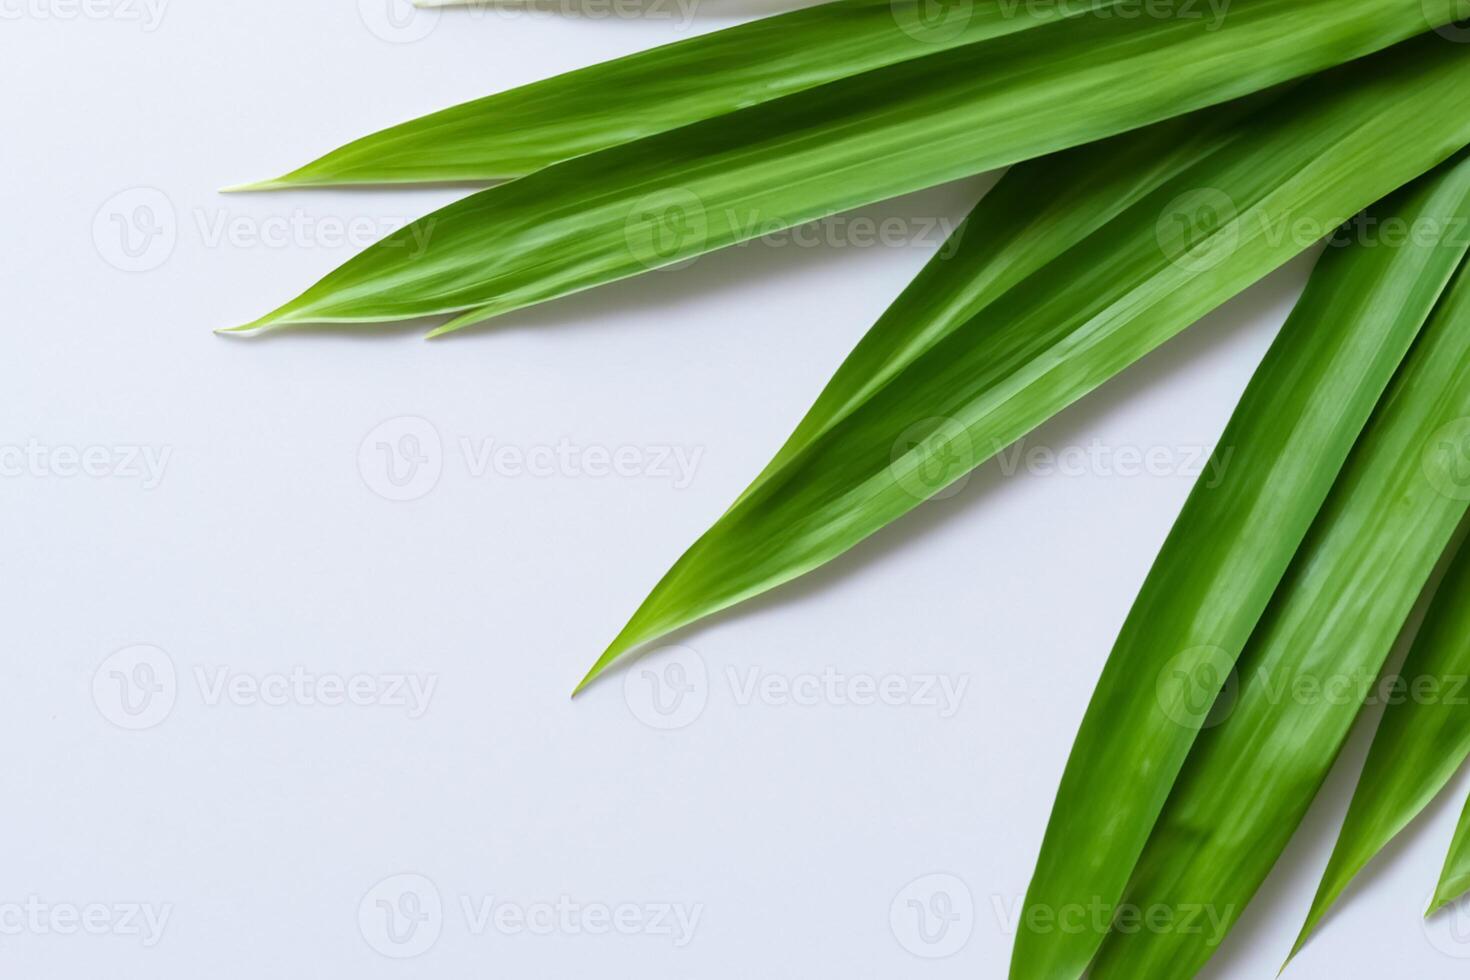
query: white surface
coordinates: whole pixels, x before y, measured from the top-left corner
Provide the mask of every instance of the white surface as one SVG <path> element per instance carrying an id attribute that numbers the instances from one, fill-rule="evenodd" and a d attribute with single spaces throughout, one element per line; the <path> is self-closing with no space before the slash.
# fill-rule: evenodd
<path id="1" fill-rule="evenodd" d="M 1186 460 L 1210 446 L 1306 274 L 1298 261 L 1034 435 L 1031 446 L 1157 447 L 1178 464 L 1155 476 L 978 473 L 960 495 L 931 505 L 805 582 L 680 638 L 696 693 L 670 721 L 647 702 L 649 659 L 570 703 L 567 692 L 661 572 L 754 475 L 852 344 L 935 246 L 922 221 L 958 219 L 985 181 L 943 188 L 863 213 L 920 219 L 911 248 L 749 246 L 426 344 L 415 330 L 301 333 L 243 342 L 210 334 L 269 308 L 351 254 L 340 227 L 409 218 L 455 196 L 449 191 L 217 196 L 215 187 L 275 174 L 353 136 L 450 103 L 683 35 L 679 21 L 440 14 L 385 42 L 356 2 L 165 3 L 156 22 L 140 0 L 0 3 L 4 330 L 0 334 L 0 443 L 42 459 L 0 480 L 5 674 L 0 706 L 9 788 L 0 861 L 0 973 L 47 978 L 339 977 L 942 978 L 1004 976 L 1013 910 L 1025 888 L 1070 740 L 1116 630 L 1190 486 Z M 1292 968 L 1298 977 L 1461 976 L 1470 946 L 1418 921 L 1456 813 L 1440 804 Z M 1352 781 L 1340 771 L 1296 844 L 1207 976 L 1271 977 L 1291 944 Z M 752 676 L 790 683 L 830 670 L 916 689 L 937 677 L 963 687 L 956 706 L 803 704 L 743 692 Z M 475 476 L 462 444 L 567 448 L 574 461 L 629 445 L 632 476 L 518 475 L 506 458 Z M 410 434 L 439 471 L 404 489 L 388 483 L 377 445 Z M 564 921 L 517 932 L 514 916 L 542 905 L 623 911 L 626 935 Z M 327 684 L 363 675 L 370 706 L 324 705 L 281 681 L 297 670 Z M 91 448 L 94 471 L 146 448 L 160 473 L 68 477 L 65 447 Z M 917 934 L 908 901 L 928 899 L 949 888 L 958 920 L 934 945 Z M 164 689 L 141 716 L 124 712 L 117 678 L 148 662 Z M 407 889 L 423 898 L 420 932 L 388 937 L 378 899 L 396 903 Z M 690 936 L 650 927 L 660 905 L 698 916 Z M 119 920 L 128 902 L 168 916 L 158 936 Z M 433 685 L 425 706 L 385 704 L 408 676 Z M 65 934 L 67 907 L 96 905 L 96 934 Z M 688 481 L 656 465 L 665 446 L 698 460 Z M 132 222 L 136 257 L 122 251 L 119 221 Z M 13 917 L 32 898 L 49 908 L 33 921 Z"/>

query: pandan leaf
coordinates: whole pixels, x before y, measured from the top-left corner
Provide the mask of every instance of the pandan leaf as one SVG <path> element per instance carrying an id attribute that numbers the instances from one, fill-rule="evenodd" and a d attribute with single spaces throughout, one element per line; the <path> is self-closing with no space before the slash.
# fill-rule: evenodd
<path id="1" fill-rule="evenodd" d="M 1131 928 L 1122 929 L 1117 918 L 1088 975 L 1099 980 L 1170 980 L 1194 974 L 1211 956 L 1277 860 L 1329 771 L 1362 707 L 1363 688 L 1373 683 L 1427 581 L 1465 514 L 1469 494 L 1451 490 L 1465 485 L 1462 457 L 1438 450 L 1441 439 L 1470 416 L 1470 267 L 1462 265 L 1364 431 L 1238 664 L 1238 693 L 1222 722 L 1200 733 L 1136 867 L 1119 912 L 1130 916 Z M 1167 928 L 1141 923 L 1140 916 L 1161 908 L 1173 916 Z M 1186 912 L 1195 928 L 1181 927 Z"/>
<path id="2" fill-rule="evenodd" d="M 1216 31 L 1199 21 L 1076 17 L 882 68 L 750 108 L 560 163 L 454 203 L 379 242 L 279 309 L 239 329 L 308 322 L 369 322 L 461 313 L 437 334 L 538 302 L 678 262 L 774 230 L 1100 138 L 1258 90 L 1384 46 L 1421 30 L 1428 20 L 1449 19 L 1453 0 L 1240 0 Z M 1430 57 L 1430 73 L 1451 59 L 1437 49 Z"/>
<path id="3" fill-rule="evenodd" d="M 1384 239 L 1398 226 L 1416 229 L 1415 237 L 1387 244 L 1330 247 L 1314 271 L 1307 289 L 1248 387 L 1224 434 L 1213 465 L 1223 478 L 1197 484 L 1141 591 L 1106 665 L 1067 762 L 1022 920 L 1039 926 L 1019 929 L 1011 974 L 1014 978 L 1079 976 L 1107 933 L 1107 920 L 1062 933 L 1050 927 L 1058 909 L 1117 903 L 1198 732 L 1387 386 L 1468 249 L 1465 227 L 1470 217 L 1470 163 L 1462 159 L 1427 176 L 1369 211 L 1359 230 Z"/>
<path id="4" fill-rule="evenodd" d="M 236 190 L 264 190 L 304 186 L 501 180 L 523 175 L 560 161 L 662 132 L 895 63 L 1040 26 L 1068 16 L 1088 16 L 1117 0 L 1079 0 L 1075 3 L 1023 4 L 1022 0 L 983 0 L 937 3 L 932 0 L 841 0 L 717 31 L 564 74 L 430 114 L 356 140 L 284 176 Z M 1221 17 L 1200 6 L 1201 16 L 1213 24 Z"/>
<path id="5" fill-rule="evenodd" d="M 1470 802 L 1468 800 L 1457 825 L 1427 916 L 1461 898 L 1470 888 Z"/>
<path id="6" fill-rule="evenodd" d="M 923 293 L 908 292 L 885 323 L 918 339 L 909 350 L 902 337 L 882 341 L 904 361 L 880 387 L 847 405 L 848 383 L 784 462 L 766 473 L 669 571 L 594 666 L 583 686 L 631 648 L 774 587 L 821 565 L 908 511 L 1304 248 L 1357 211 L 1448 158 L 1470 140 L 1470 51 L 1433 36 L 1306 82 L 1243 124 L 1236 135 L 1008 288 L 933 344 Z M 964 231 L 964 242 L 1029 238 L 1005 225 L 1006 209 L 982 209 Z M 1044 224 L 1033 232 L 1067 241 L 1073 230 Z M 1093 172 L 1088 147 L 1071 159 L 1078 174 Z M 966 280 L 985 274 L 977 264 L 955 266 Z M 1098 153 L 1104 166 L 1120 153 L 1116 145 Z M 1078 200 L 1078 215 L 1105 203 Z M 997 230 L 977 219 L 1001 214 Z M 1105 181 L 1098 188 L 1105 198 L 1117 189 Z M 1301 227 L 1321 229 L 1303 238 Z"/>
<path id="7" fill-rule="evenodd" d="M 1460 689 L 1470 675 L 1470 548 L 1463 547 L 1439 588 L 1422 627 L 1396 678 L 1386 678 L 1371 689 L 1386 705 L 1337 842 L 1306 921 L 1293 950 L 1294 956 L 1356 875 L 1439 794 L 1470 753 L 1470 710 Z M 1469 468 L 1470 421 L 1425 451 L 1452 454 Z M 1441 881 L 1432 909 L 1463 893 L 1467 880 L 1454 871 Z M 1470 472 L 1463 473 L 1464 495 L 1470 498 Z"/>
<path id="8" fill-rule="evenodd" d="M 745 494 L 902 372 L 911 362 L 1017 284 L 1102 227 L 1159 186 L 1216 151 L 1243 133 L 1242 121 L 1280 99 L 1283 90 L 1278 88 L 1014 167 L 1003 176 L 848 356 L 784 445 Z"/>

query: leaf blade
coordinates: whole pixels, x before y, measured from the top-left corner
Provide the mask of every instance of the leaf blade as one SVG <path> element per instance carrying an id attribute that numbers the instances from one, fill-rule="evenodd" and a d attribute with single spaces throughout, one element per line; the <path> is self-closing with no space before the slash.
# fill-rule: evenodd
<path id="1" fill-rule="evenodd" d="M 1398 248 L 1328 248 L 1303 295 L 1240 401 L 1211 464 L 1222 480 L 1196 485 L 1140 592 L 1103 671 L 1067 762 L 1026 903 L 1027 909 L 1056 910 L 1098 898 L 1117 903 L 1207 713 L 1311 526 L 1378 400 L 1467 250 L 1436 239 L 1433 245 Z M 1451 218 L 1470 218 L 1470 162 L 1430 176 L 1370 213 L 1375 221 L 1433 222 L 1444 236 Z M 1013 977 L 1079 975 L 1108 932 L 1105 928 L 1060 935 L 1023 929 L 1017 933 Z M 1085 856 L 1077 855 L 1077 840 L 1089 841 Z"/>
<path id="2" fill-rule="evenodd" d="M 1083 5 L 1054 4 L 1024 13 L 1016 2 L 993 0 L 953 5 L 931 24 L 920 0 L 838 0 L 702 35 L 546 79 L 420 117 L 352 141 L 276 179 L 237 189 L 272 190 L 292 187 L 503 180 L 521 176 L 560 161 L 610 147 L 896 63 L 1081 14 Z M 1098 9 L 1117 0 L 1094 0 Z"/>
<path id="3" fill-rule="evenodd" d="M 1462 897 L 1470 886 L 1470 801 L 1467 801 L 1456 827 L 1436 888 L 1427 916 Z"/>
<path id="4" fill-rule="evenodd" d="M 1213 934 L 1158 931 L 1110 932 L 1090 970 L 1093 977 L 1144 980 L 1190 975 L 1208 960 L 1258 888 L 1300 822 L 1340 750 L 1362 705 L 1360 699 L 1293 695 L 1304 687 L 1321 693 L 1338 678 L 1375 677 L 1466 510 L 1466 501 L 1442 493 L 1423 455 L 1438 429 L 1470 414 L 1470 272 L 1463 264 L 1364 432 L 1241 659 L 1240 693 L 1226 721 L 1200 734 L 1137 865 L 1124 902 L 1128 908 L 1209 908 L 1220 924 Z"/>
<path id="5" fill-rule="evenodd" d="M 1450 112 L 1436 123 L 1419 108 L 1396 100 L 1386 115 L 1363 112 L 1389 90 L 1435 90 L 1435 99 L 1452 98 L 1470 64 L 1445 65 L 1436 86 L 1427 53 L 1454 60 L 1451 48 L 1426 46 L 1381 54 L 1372 72 L 1330 74 L 1304 84 L 1208 160 L 1167 182 L 1043 269 L 1034 273 L 909 364 L 899 377 L 804 447 L 776 473 L 768 472 L 668 572 L 584 679 L 586 684 L 625 652 L 821 565 L 912 508 L 944 484 L 928 485 L 919 470 L 946 441 L 957 444 L 963 458 L 945 484 L 972 468 L 1306 246 L 1266 232 L 1283 219 L 1314 218 L 1327 228 L 1447 157 L 1470 138 Z M 1192 196 L 1214 189 L 1240 206 L 1214 242 L 1234 233 L 1237 247 L 1210 266 L 1175 262 L 1158 228 Z M 900 450 L 896 440 L 924 422 L 937 423 L 914 433 L 915 445 Z M 1422 128 L 1448 125 L 1437 150 Z M 1404 138 L 1404 126 L 1419 126 L 1423 141 Z"/>
<path id="6" fill-rule="evenodd" d="M 1398 702 L 1391 697 L 1377 729 L 1329 862 L 1291 955 L 1296 954 L 1357 874 L 1440 793 L 1470 753 L 1470 711 L 1446 701 L 1422 701 L 1416 693 Z M 1399 673 L 1415 693 L 1425 679 L 1442 686 L 1470 675 L 1470 548 L 1462 548 L 1442 583 Z M 1443 874 L 1431 909 L 1443 904 L 1445 890 L 1454 888 L 1457 872 Z M 1447 868 L 1451 867 L 1457 848 L 1452 846 Z"/>
<path id="7" fill-rule="evenodd" d="M 350 260 L 292 301 L 238 330 L 305 322 L 362 323 L 458 313 L 449 329 L 675 263 L 760 234 L 1113 134 L 1231 99 L 1370 51 L 1423 29 L 1426 7 L 1449 18 L 1452 0 L 1348 0 L 1241 0 L 1224 26 L 1212 33 L 1187 22 L 1072 19 L 903 63 L 555 165 L 459 201 L 397 232 Z M 1157 85 L 1132 85 L 1139 76 L 1159 77 Z"/>

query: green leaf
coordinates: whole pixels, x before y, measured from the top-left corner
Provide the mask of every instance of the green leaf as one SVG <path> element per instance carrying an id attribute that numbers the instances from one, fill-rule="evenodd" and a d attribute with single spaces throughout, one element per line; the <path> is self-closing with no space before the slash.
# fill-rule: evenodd
<path id="1" fill-rule="evenodd" d="M 1017 284 L 1108 223 L 1153 190 L 1240 135 L 1242 118 L 1259 112 L 1280 98 L 1282 91 L 1275 89 L 1013 167 L 1003 176 L 848 356 L 784 445 L 745 494 L 902 372 L 907 365 Z"/>
<path id="2" fill-rule="evenodd" d="M 1461 689 L 1470 673 L 1470 548 L 1463 549 L 1450 569 L 1398 674 L 1371 689 L 1387 703 L 1339 836 L 1308 916 L 1293 949 L 1293 957 L 1355 876 L 1438 795 L 1470 752 L 1470 713 L 1463 705 Z M 1470 424 L 1468 420 L 1453 441 L 1435 449 L 1464 453 L 1470 439 Z M 1470 473 L 1465 473 L 1465 494 L 1470 497 Z M 1438 896 L 1431 909 L 1442 903 Z"/>
<path id="3" fill-rule="evenodd" d="M 497 180 L 524 175 L 556 162 L 662 132 L 895 63 L 1019 31 L 1114 4 L 1117 0 L 1084 0 L 1038 5 L 1015 0 L 964 0 L 937 4 L 932 0 L 841 0 L 702 35 L 550 78 L 424 116 L 356 140 L 280 178 L 236 189 L 253 190 L 329 185 Z"/>
<path id="4" fill-rule="evenodd" d="M 1195 974 L 1216 949 L 1283 851 L 1335 760 L 1361 708 L 1364 688 L 1371 686 L 1466 509 L 1470 481 L 1455 469 L 1465 461 L 1442 452 L 1440 442 L 1470 417 L 1470 272 L 1463 263 L 1355 447 L 1238 664 L 1238 696 L 1221 704 L 1226 718 L 1200 733 L 1136 867 L 1112 930 L 1088 973 L 1097 980 L 1170 980 Z"/>
<path id="5" fill-rule="evenodd" d="M 1389 44 L 1440 18 L 1448 19 L 1455 0 L 1301 0 L 1241 0 L 1218 31 L 1199 21 L 1077 17 L 883 68 L 713 119 L 567 161 L 468 197 L 395 233 L 343 265 L 293 301 L 241 329 L 302 322 L 371 322 L 464 312 L 438 333 L 541 301 L 686 260 L 716 248 L 855 207 L 1096 139 L 1237 97 Z M 1452 58 L 1437 49 L 1430 60 L 1442 67 Z"/>
<path id="6" fill-rule="evenodd" d="M 1432 36 L 1307 82 L 1239 127 L 1235 137 L 1144 196 L 1066 250 L 1045 243 L 1054 234 L 1064 247 L 1076 233 L 1047 221 L 1030 231 L 970 222 L 963 241 L 1032 239 L 1039 266 L 929 347 L 920 339 L 908 348 L 902 337 L 882 342 L 902 358 L 885 383 L 849 406 L 847 382 L 779 467 L 768 471 L 667 573 L 590 672 L 583 686 L 626 651 L 812 570 L 893 521 L 1304 248 L 1355 212 L 1439 163 L 1470 140 L 1470 52 Z M 902 301 L 916 310 L 886 318 L 887 327 L 922 339 L 930 335 L 921 293 L 909 292 Z M 1117 145 L 1083 149 L 1070 159 L 1077 174 L 1094 172 L 1089 153 L 1108 165 L 1121 152 Z M 1099 202 L 1085 195 L 1076 202 L 1079 222 Z M 986 274 L 973 263 L 956 267 L 966 279 Z M 1115 185 L 1103 181 L 1097 191 L 1105 201 Z M 1154 135 L 1133 136 L 1151 146 Z"/>
<path id="7" fill-rule="evenodd" d="M 1470 801 L 1467 801 L 1457 825 L 1430 907 L 1427 916 L 1462 897 L 1470 887 Z"/>
<path id="8" fill-rule="evenodd" d="M 1105 937 L 1107 921 L 1061 933 L 1050 927 L 1062 909 L 1117 903 L 1201 726 L 1320 509 L 1372 412 L 1468 248 L 1464 228 L 1470 216 L 1470 161 L 1440 169 L 1371 210 L 1357 228 L 1376 237 L 1403 226 L 1416 234 L 1399 247 L 1331 246 L 1315 269 L 1306 291 L 1253 379 L 1223 435 L 1210 469 L 1224 478 L 1196 485 L 1141 591 L 1099 681 L 1065 770 L 1026 903 L 1026 920 L 1041 926 L 1019 930 L 1011 975 L 1017 978 L 1079 976 Z"/>

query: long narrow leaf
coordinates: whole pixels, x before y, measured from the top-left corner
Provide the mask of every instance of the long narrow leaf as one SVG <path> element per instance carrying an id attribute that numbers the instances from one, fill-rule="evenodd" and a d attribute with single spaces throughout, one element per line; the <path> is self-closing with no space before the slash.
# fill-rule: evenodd
<path id="1" fill-rule="evenodd" d="M 1010 289 L 1109 222 L 1159 186 L 1243 134 L 1242 119 L 1281 98 L 1275 89 L 1013 167 L 1004 175 L 851 352 L 790 437 L 746 494 L 823 432 L 834 425 L 928 350 Z"/>
<path id="2" fill-rule="evenodd" d="M 305 322 L 372 322 L 468 311 L 438 332 L 669 264 L 773 230 L 1100 138 L 1255 91 L 1384 46 L 1423 29 L 1427 20 L 1449 19 L 1453 0 L 1240 0 L 1217 31 L 1195 21 L 1073 18 L 883 68 L 690 126 L 583 156 L 468 197 L 395 233 L 349 261 L 289 303 L 241 329 Z M 1425 47 L 1430 78 L 1454 59 Z"/>
<path id="3" fill-rule="evenodd" d="M 1417 234 L 1400 245 L 1332 247 L 1318 264 L 1306 291 L 1253 379 L 1221 440 L 1216 464 L 1224 479 L 1196 486 L 1141 591 L 1102 674 L 1066 767 L 1027 901 L 1027 922 L 1047 924 L 1059 909 L 1117 902 L 1221 684 L 1225 681 L 1323 504 L 1370 415 L 1468 248 L 1463 230 L 1470 215 L 1470 162 L 1462 160 L 1428 176 L 1369 212 L 1368 228 L 1413 227 Z M 1017 933 L 1013 978 L 1079 976 L 1107 933 L 1106 921 L 1072 931 L 1024 928 Z"/>
<path id="4" fill-rule="evenodd" d="M 695 37 L 550 78 L 424 116 L 354 141 L 282 177 L 239 189 L 259 190 L 324 185 L 499 180 L 526 174 L 558 161 L 624 143 L 899 62 L 1033 27 L 1114 4 L 1117 0 L 1081 0 L 1041 6 L 1010 0 L 934 4 L 932 0 L 840 0 Z M 1213 24 L 1225 15 L 1201 7 L 1198 15 Z"/>
<path id="5" fill-rule="evenodd" d="M 1194 975 L 1216 949 L 1285 848 L 1337 756 L 1363 704 L 1354 684 L 1378 674 L 1420 593 L 1466 511 L 1466 494 L 1443 492 L 1457 462 L 1431 450 L 1447 427 L 1470 415 L 1470 270 L 1462 266 L 1368 425 L 1239 662 L 1238 693 L 1224 721 L 1200 734 L 1144 851 L 1113 926 L 1089 974 L 1097 980 L 1173 980 Z M 1140 926 L 1140 914 L 1148 914 L 1168 927 Z"/>
<path id="6" fill-rule="evenodd" d="M 1006 292 L 938 342 L 912 357 L 884 384 L 762 479 L 678 560 L 592 669 L 588 681 L 630 648 L 774 587 L 826 562 L 909 510 L 1310 244 L 1291 229 L 1306 225 L 1326 232 L 1355 212 L 1442 161 L 1470 140 L 1470 53 L 1432 37 L 1306 82 L 1242 128 L 1242 134 L 1168 181 Z M 971 224 L 965 236 L 986 235 L 985 228 Z M 913 322 L 916 337 L 928 329 L 924 321 Z"/>
<path id="7" fill-rule="evenodd" d="M 1335 848 L 1293 952 L 1294 956 L 1354 877 L 1438 795 L 1470 753 L 1470 708 L 1463 699 L 1463 687 L 1470 674 L 1470 547 L 1462 550 L 1442 584 L 1397 678 L 1373 688 L 1387 702 Z M 1452 447 L 1433 447 L 1433 451 L 1463 452 L 1458 439 Z M 1440 892 L 1457 882 L 1442 882 Z M 1470 495 L 1469 479 L 1463 485 Z"/>
<path id="8" fill-rule="evenodd" d="M 1467 801 L 1457 825 L 1428 913 L 1430 914 L 1455 901 L 1470 890 L 1470 801 Z"/>

